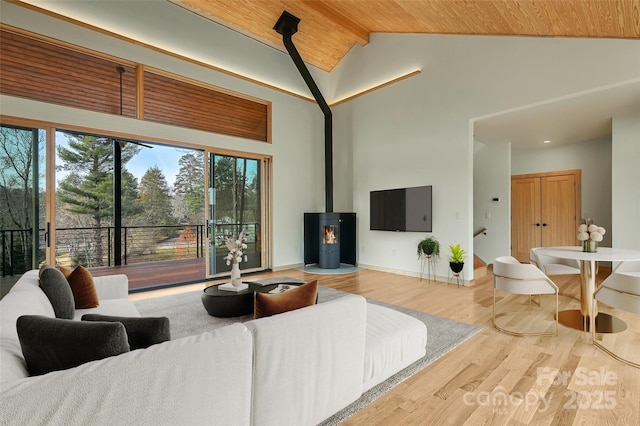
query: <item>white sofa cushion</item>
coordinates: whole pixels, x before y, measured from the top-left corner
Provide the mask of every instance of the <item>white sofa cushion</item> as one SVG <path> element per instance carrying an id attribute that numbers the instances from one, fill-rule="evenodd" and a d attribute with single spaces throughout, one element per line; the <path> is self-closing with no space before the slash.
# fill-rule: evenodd
<path id="1" fill-rule="evenodd" d="M 8 338 L 17 338 L 16 324 L 17 318 L 23 315 L 38 315 L 50 317 L 55 317 L 53 308 L 44 292 L 37 287 L 32 290 L 11 291 L 3 297 L 0 303 L 0 336 Z"/>
<path id="2" fill-rule="evenodd" d="M 367 318 L 363 389 L 365 391 L 378 384 L 426 355 L 427 329 L 423 322 L 415 318 L 392 309 L 369 303 L 367 303 Z"/>
<path id="3" fill-rule="evenodd" d="M 361 395 L 366 315 L 366 300 L 360 296 L 348 295 L 335 300 L 244 323 L 252 331 L 254 340 L 254 380 L 252 424 L 261 426 L 314 425 L 355 401 Z"/>
<path id="4" fill-rule="evenodd" d="M 39 287 L 39 270 L 31 270 L 24 273 L 16 283 L 11 287 L 10 292 L 27 290 L 28 291 L 37 288 L 42 291 Z"/>
<path id="5" fill-rule="evenodd" d="M 38 270 L 27 271 L 23 276 L 0 301 L 0 382 L 9 381 L 28 377 L 29 375 L 18 338 L 16 324 L 17 318 L 23 315 L 40 315 L 50 317 L 55 317 L 53 308 L 44 292 L 39 287 Z"/>
<path id="6" fill-rule="evenodd" d="M 2 383 L 18 379 L 23 379 L 30 376 L 27 367 L 18 339 L 11 339 L 0 337 L 0 383 Z"/>
<path id="7" fill-rule="evenodd" d="M 202 425 L 207 424 L 230 425 L 248 425 L 250 421 L 252 354 L 251 335 L 242 324 L 235 324 L 207 333 L 167 342 L 65 370 L 0 385 L 0 424 L 131 425 Z"/>
<path id="8" fill-rule="evenodd" d="M 95 287 L 100 301 L 111 299 L 127 299 L 129 290 L 128 285 L 128 277 L 123 274 L 110 275 L 97 277 L 93 277 Z"/>

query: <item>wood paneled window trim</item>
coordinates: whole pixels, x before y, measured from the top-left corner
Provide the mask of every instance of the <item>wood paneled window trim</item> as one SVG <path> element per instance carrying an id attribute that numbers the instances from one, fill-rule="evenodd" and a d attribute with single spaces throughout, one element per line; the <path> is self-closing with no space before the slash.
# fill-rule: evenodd
<path id="1" fill-rule="evenodd" d="M 168 76 L 145 70 L 143 79 L 144 83 L 144 120 L 154 121 L 266 142 L 270 140 L 268 128 L 269 103 L 247 99 Z"/>
<path id="2" fill-rule="evenodd" d="M 122 75 L 122 115 L 145 120 L 266 142 L 271 142 L 271 103 L 266 101 L 235 93 L 186 78 L 181 77 L 116 58 L 110 57 L 62 42 L 8 27 L 3 25 L 0 30 L 0 93 L 20 97 L 94 111 L 113 114 L 121 114 L 120 79 L 119 66 L 126 70 Z"/>
<path id="3" fill-rule="evenodd" d="M 131 66 L 22 35 L 2 30 L 0 36 L 0 89 L 3 94 L 21 97 L 94 111 L 113 114 L 120 114 L 120 73 L 116 70 L 120 66 L 124 68 L 122 87 L 122 115 L 136 117 L 136 77 L 135 68 Z"/>

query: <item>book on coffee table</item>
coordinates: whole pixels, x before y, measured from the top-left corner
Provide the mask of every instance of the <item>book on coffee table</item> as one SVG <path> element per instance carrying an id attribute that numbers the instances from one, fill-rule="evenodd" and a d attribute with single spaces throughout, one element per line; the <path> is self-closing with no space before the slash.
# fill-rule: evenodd
<path id="1" fill-rule="evenodd" d="M 278 284 L 277 287 L 276 287 L 268 292 L 270 294 L 275 294 L 282 293 L 295 287 L 294 285 L 286 284 Z"/>

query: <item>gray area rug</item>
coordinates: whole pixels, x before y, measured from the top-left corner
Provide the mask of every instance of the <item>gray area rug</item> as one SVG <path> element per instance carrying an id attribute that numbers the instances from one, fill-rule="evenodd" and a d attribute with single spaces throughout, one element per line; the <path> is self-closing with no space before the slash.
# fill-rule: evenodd
<path id="1" fill-rule="evenodd" d="M 321 425 L 337 425 L 363 408 L 404 380 L 438 359 L 480 331 L 478 327 L 390 304 L 367 299 L 367 302 L 391 308 L 412 316 L 424 322 L 427 326 L 428 336 L 425 356 L 408 367 L 364 393 L 358 400 L 324 421 Z M 244 322 L 254 319 L 252 315 L 230 318 L 218 318 L 208 315 L 201 302 L 201 290 L 174 295 L 142 300 L 134 303 L 142 316 L 166 316 L 170 319 L 172 339 L 193 335 L 237 322 Z M 346 293 L 339 290 L 318 286 L 318 304 L 338 298 Z M 285 276 L 256 281 L 264 285 L 287 282 L 302 283 L 303 281 Z"/>

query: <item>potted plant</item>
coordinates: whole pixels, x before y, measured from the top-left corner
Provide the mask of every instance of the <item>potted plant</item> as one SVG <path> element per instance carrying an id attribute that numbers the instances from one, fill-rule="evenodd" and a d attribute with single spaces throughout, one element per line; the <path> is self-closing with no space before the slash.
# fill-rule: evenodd
<path id="1" fill-rule="evenodd" d="M 450 252 L 449 261 L 451 270 L 455 273 L 459 273 L 462 271 L 464 264 L 464 260 L 466 256 L 466 251 L 461 248 L 460 244 L 452 244 L 449 246 Z"/>
<path id="2" fill-rule="evenodd" d="M 417 254 L 421 262 L 421 268 L 420 277 L 421 281 L 425 266 L 427 267 L 427 271 L 429 282 L 433 278 L 434 282 L 436 279 L 435 275 L 436 267 L 436 262 L 440 254 L 440 245 L 437 239 L 432 236 L 428 236 L 417 243 Z"/>
<path id="3" fill-rule="evenodd" d="M 434 236 L 428 236 L 420 241 L 417 246 L 417 254 L 419 258 L 429 258 L 431 257 L 438 258 L 440 253 L 440 245 L 438 241 Z"/>

